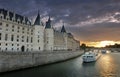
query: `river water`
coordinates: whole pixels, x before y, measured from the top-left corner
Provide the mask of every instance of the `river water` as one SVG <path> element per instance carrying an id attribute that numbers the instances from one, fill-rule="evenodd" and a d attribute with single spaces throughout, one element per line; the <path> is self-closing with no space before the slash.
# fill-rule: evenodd
<path id="1" fill-rule="evenodd" d="M 109 53 L 105 54 L 101 54 L 103 55 L 95 62 L 91 63 L 82 63 L 82 58 L 80 57 L 75 58 L 67 61 L 53 64 L 42 66 L 37 67 L 23 70 L 10 72 L 1 74 L 0 73 L 0 77 L 120 77 L 120 53 Z"/>

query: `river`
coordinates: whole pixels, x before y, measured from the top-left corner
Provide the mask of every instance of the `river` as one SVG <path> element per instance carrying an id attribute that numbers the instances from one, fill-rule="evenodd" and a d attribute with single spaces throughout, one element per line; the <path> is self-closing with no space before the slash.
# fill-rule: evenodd
<path id="1" fill-rule="evenodd" d="M 90 63 L 82 63 L 82 59 L 81 56 L 70 60 L 58 63 L 42 66 L 37 67 L 28 69 L 21 70 L 17 71 L 9 72 L 1 74 L 0 73 L 0 77 L 120 77 L 120 53 L 108 53 L 106 54 L 102 54 L 102 55 L 96 62 Z"/>

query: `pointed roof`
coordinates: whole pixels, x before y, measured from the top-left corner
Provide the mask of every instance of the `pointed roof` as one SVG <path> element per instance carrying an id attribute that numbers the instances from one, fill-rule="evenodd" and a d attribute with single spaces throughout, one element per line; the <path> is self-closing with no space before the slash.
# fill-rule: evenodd
<path id="1" fill-rule="evenodd" d="M 64 23 L 61 30 L 61 32 L 66 33 L 66 31 L 64 25 Z"/>
<path id="2" fill-rule="evenodd" d="M 45 29 L 46 28 L 52 28 L 51 24 L 51 20 L 49 15 L 49 18 L 47 22 L 46 23 Z"/>
<path id="3" fill-rule="evenodd" d="M 40 20 L 40 16 L 38 11 L 38 14 L 34 23 L 34 25 L 41 25 Z"/>

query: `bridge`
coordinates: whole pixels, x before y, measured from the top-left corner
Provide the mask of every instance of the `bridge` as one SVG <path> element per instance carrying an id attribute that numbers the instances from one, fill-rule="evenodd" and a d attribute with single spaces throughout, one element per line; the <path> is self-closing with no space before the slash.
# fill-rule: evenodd
<path id="1" fill-rule="evenodd" d="M 99 50 L 104 50 L 114 52 L 120 52 L 120 48 L 86 48 L 86 51 Z"/>

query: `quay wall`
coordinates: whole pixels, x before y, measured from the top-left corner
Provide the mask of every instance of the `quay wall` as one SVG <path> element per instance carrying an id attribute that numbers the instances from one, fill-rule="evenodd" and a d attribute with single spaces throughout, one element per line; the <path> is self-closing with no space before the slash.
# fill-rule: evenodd
<path id="1" fill-rule="evenodd" d="M 15 70 L 26 68 L 37 66 L 47 64 L 56 62 L 65 60 L 76 57 L 82 54 L 84 52 L 80 51 L 56 51 L 52 52 L 0 52 L 0 72 L 5 72 Z"/>

